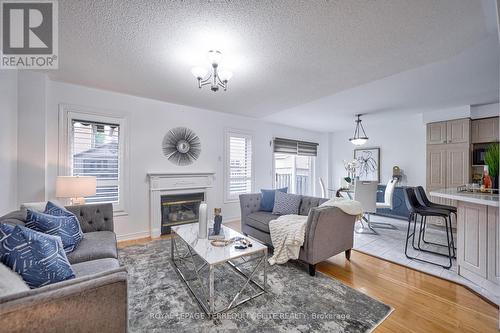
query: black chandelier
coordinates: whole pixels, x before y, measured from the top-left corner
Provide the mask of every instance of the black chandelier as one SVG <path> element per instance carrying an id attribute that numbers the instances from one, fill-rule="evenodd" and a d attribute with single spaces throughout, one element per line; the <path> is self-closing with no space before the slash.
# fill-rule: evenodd
<path id="1" fill-rule="evenodd" d="M 232 72 L 225 70 L 219 70 L 219 65 L 222 55 L 220 51 L 214 50 L 210 50 L 208 53 L 208 59 L 210 62 L 212 69 L 212 73 L 208 74 L 208 70 L 203 67 L 194 67 L 191 71 L 193 75 L 194 75 L 198 82 L 198 86 L 200 89 L 204 86 L 210 84 L 212 92 L 217 92 L 219 88 L 223 88 L 225 92 L 227 89 L 228 80 L 232 77 Z"/>
<path id="2" fill-rule="evenodd" d="M 354 134 L 352 138 L 349 138 L 349 141 L 355 145 L 359 146 L 364 144 L 368 141 L 368 137 L 367 137 L 364 129 L 362 124 L 362 120 L 360 119 L 361 115 L 362 114 L 358 114 L 355 116 L 358 118 L 354 121 L 356 122 L 356 126 Z"/>

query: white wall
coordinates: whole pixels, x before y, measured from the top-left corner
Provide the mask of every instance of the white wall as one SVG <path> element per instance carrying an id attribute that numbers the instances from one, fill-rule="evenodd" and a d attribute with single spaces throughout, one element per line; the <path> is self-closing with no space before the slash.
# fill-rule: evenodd
<path id="1" fill-rule="evenodd" d="M 27 71 L 20 71 L 18 77 L 18 121 L 19 125 L 18 132 L 18 199 L 20 203 L 27 202 L 35 202 L 45 200 L 46 194 L 46 144 L 45 138 L 46 134 L 46 89 L 47 79 L 45 74 Z"/>
<path id="2" fill-rule="evenodd" d="M 475 106 L 471 106 L 471 118 L 473 119 L 477 119 L 491 117 L 499 116 L 500 114 L 500 104 L 498 103 L 494 103 L 490 104 L 486 104 Z"/>
<path id="3" fill-rule="evenodd" d="M 423 119 L 424 123 L 428 123 L 441 121 L 445 121 L 455 119 L 465 118 L 478 119 L 499 116 L 500 111 L 500 107 L 499 103 L 489 103 L 491 104 L 473 105 L 467 105 L 443 109 L 427 111 L 423 113 Z"/>
<path id="4" fill-rule="evenodd" d="M 326 179 L 327 175 L 328 151 L 326 134 L 293 128 L 244 117 L 236 116 L 121 94 L 48 80 L 47 85 L 47 165 L 47 192 L 49 198 L 54 197 L 54 185 L 57 174 L 58 154 L 58 105 L 62 103 L 83 106 L 107 113 L 124 115 L 127 119 L 130 150 L 127 166 L 129 170 L 128 216 L 116 218 L 116 232 L 123 238 L 131 238 L 147 235 L 149 228 L 149 194 L 146 173 L 152 172 L 197 171 L 212 171 L 216 173 L 215 187 L 209 193 L 209 205 L 213 207 L 222 206 L 225 219 L 239 218 L 239 203 L 223 204 L 223 164 L 224 128 L 231 128 L 249 131 L 254 134 L 255 190 L 272 187 L 272 155 L 270 141 L 274 136 L 307 140 L 320 143 L 316 174 Z M 177 126 L 185 126 L 194 130 L 202 141 L 202 152 L 200 157 L 194 164 L 184 167 L 176 167 L 164 157 L 161 150 L 161 144 L 163 137 L 168 130 Z"/>
<path id="5" fill-rule="evenodd" d="M 0 125 L 1 123 L 0 133 L 0 216 L 5 214 L 17 208 L 17 87 L 18 75 L 17 71 L 12 71 L 2 71 L 0 78 Z"/>
<path id="6" fill-rule="evenodd" d="M 398 165 L 403 171 L 405 176 L 400 184 L 407 185 L 425 185 L 426 175 L 426 147 L 426 131 L 423 123 L 422 114 L 403 114 L 392 113 L 363 116 L 362 120 L 369 140 L 362 148 L 380 147 L 380 183 L 386 183 L 391 179 L 393 166 Z M 353 135 L 355 123 L 349 130 L 329 133 L 329 139 L 331 148 L 330 165 L 331 182 L 334 189 L 340 187 L 340 179 L 346 176 L 343 160 L 349 161 L 353 159 L 354 150 L 355 146 L 347 140 Z"/>
<path id="7" fill-rule="evenodd" d="M 436 110 L 427 111 L 423 113 L 423 121 L 425 124 L 434 122 L 445 121 L 453 119 L 469 118 L 471 115 L 471 108 L 468 104 L 463 106 L 461 106 Z"/>

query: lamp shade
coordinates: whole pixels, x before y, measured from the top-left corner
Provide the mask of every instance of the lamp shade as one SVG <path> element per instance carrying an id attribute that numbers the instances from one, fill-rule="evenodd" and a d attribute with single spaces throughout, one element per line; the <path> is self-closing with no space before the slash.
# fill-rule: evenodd
<path id="1" fill-rule="evenodd" d="M 96 193 L 96 177 L 90 176 L 58 176 L 56 180 L 56 197 L 63 198 L 77 198 L 95 195 Z"/>
<path id="2" fill-rule="evenodd" d="M 216 50 L 210 50 L 208 53 L 208 59 L 212 65 L 216 65 L 220 63 L 222 56 L 221 52 Z"/>
<path id="3" fill-rule="evenodd" d="M 202 79 L 207 76 L 208 72 L 205 68 L 201 67 L 193 67 L 191 71 L 194 77 L 198 79 Z"/>
<path id="4" fill-rule="evenodd" d="M 220 80 L 224 82 L 225 81 L 229 81 L 233 75 L 232 72 L 225 70 L 223 70 L 219 72 L 219 76 Z"/>

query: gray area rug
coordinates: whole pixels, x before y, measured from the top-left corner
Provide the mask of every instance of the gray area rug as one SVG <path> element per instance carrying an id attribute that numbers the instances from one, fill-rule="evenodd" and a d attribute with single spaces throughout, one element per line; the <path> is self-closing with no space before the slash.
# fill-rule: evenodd
<path id="1" fill-rule="evenodd" d="M 170 258 L 170 240 L 162 239 L 143 245 L 130 246 L 119 251 L 121 263 L 127 267 L 129 275 L 129 331 L 134 332 L 265 332 L 370 332 L 392 312 L 390 307 L 323 274 L 318 272 L 316 277 L 310 277 L 305 267 L 296 262 L 268 267 L 268 292 L 221 315 L 214 319 L 207 318 L 173 267 Z M 219 302 L 236 293 L 234 286 L 242 284 L 242 277 L 224 264 L 216 274 L 215 285 Z M 249 270 L 255 261 L 247 264 Z"/>

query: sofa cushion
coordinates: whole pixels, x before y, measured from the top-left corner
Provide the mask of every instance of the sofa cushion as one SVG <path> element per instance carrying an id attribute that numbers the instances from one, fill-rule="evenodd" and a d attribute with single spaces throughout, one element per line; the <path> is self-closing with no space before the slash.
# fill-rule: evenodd
<path id="1" fill-rule="evenodd" d="M 85 261 L 107 258 L 117 258 L 116 237 L 114 233 L 110 231 L 102 231 L 98 232 L 93 232 L 85 233 L 84 237 L 76 249 L 72 252 L 68 254 L 68 259 L 72 265 L 78 263 Z"/>
<path id="2" fill-rule="evenodd" d="M 327 201 L 329 200 L 325 198 L 314 197 L 308 196 L 303 196 L 301 202 L 299 210 L 299 215 L 307 216 L 308 215 L 311 208 L 314 208 Z"/>
<path id="3" fill-rule="evenodd" d="M 118 260 L 113 258 L 103 258 L 105 259 L 100 259 L 83 262 L 72 265 L 74 271 L 77 278 L 89 275 L 93 275 L 115 269 L 120 267 Z"/>
<path id="4" fill-rule="evenodd" d="M 17 210 L 19 211 L 14 211 L 5 215 L 1 217 L 0 218 L 0 223 L 3 223 L 13 225 L 19 225 L 24 226 L 26 218 L 27 212 L 26 210 Z"/>
<path id="5" fill-rule="evenodd" d="M 279 215 L 298 214 L 300 203 L 302 197 L 299 195 L 284 193 L 277 191 L 275 194 L 275 202 L 274 207 L 272 213 Z"/>
<path id="6" fill-rule="evenodd" d="M 29 286 L 24 282 L 20 275 L 15 272 L 7 266 L 1 263 L 0 264 L 0 297 L 20 292 L 30 290 Z"/>
<path id="7" fill-rule="evenodd" d="M 40 212 L 44 212 L 45 208 L 46 208 L 47 202 L 31 202 L 27 203 L 23 203 L 20 205 L 20 209 L 23 210 L 27 210 L 29 209 Z"/>
<path id="8" fill-rule="evenodd" d="M 2 253 L 2 262 L 21 275 L 24 281 L 32 288 L 36 288 L 74 278 L 74 273 L 64 251 L 62 243 L 59 237 L 46 234 L 24 227 L 17 225 L 13 230 L 11 234 L 4 238 L 1 243 Z"/>
<path id="9" fill-rule="evenodd" d="M 78 245 L 83 237 L 83 234 L 76 216 L 68 212 L 71 215 L 65 215 L 59 216 L 43 213 L 42 213 L 29 209 L 27 211 L 27 216 L 26 227 L 44 233 L 60 237 L 66 253 L 72 252 Z M 60 213 L 62 212 L 58 211 L 56 212 Z"/>
<path id="10" fill-rule="evenodd" d="M 246 220 L 246 224 L 247 224 L 252 227 L 261 231 L 268 233 L 270 232 L 269 227 L 269 222 L 272 220 L 277 219 L 277 216 L 271 213 L 262 211 L 258 211 L 247 215 Z"/>
<path id="11" fill-rule="evenodd" d="M 288 187 L 284 187 L 284 188 L 268 190 L 265 189 L 261 189 L 261 196 L 260 209 L 261 211 L 272 212 L 274 207 L 275 199 L 275 192 L 278 191 L 285 193 L 287 193 L 288 189 Z"/>

